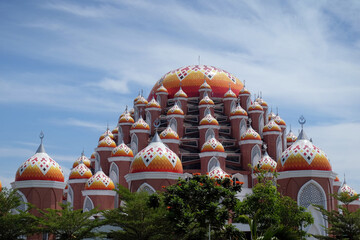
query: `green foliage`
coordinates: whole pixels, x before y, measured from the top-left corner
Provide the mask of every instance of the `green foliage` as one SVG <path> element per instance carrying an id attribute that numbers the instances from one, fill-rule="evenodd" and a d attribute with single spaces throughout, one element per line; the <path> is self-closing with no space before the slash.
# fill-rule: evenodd
<path id="1" fill-rule="evenodd" d="M 241 185 L 233 185 L 231 180 L 227 178 L 223 179 L 212 179 L 207 176 L 202 175 L 198 175 L 189 180 L 179 179 L 177 184 L 167 187 L 163 194 L 164 198 L 164 202 L 168 210 L 168 218 L 174 232 L 179 239 L 204 239 L 208 238 L 209 224 L 211 231 L 211 237 L 214 239 L 222 239 L 226 238 L 238 239 L 241 235 L 239 231 L 230 224 L 226 222 L 234 217 L 234 210 L 239 201 L 235 196 L 236 192 L 241 190 Z"/>
<path id="2" fill-rule="evenodd" d="M 253 187 L 253 194 L 247 196 L 243 201 L 238 204 L 237 209 L 238 213 L 242 215 L 237 220 L 243 223 L 249 223 L 252 229 L 256 229 L 256 235 L 265 236 L 265 232 L 273 232 L 275 236 L 286 233 L 291 238 L 285 238 L 284 236 L 280 239 L 295 239 L 304 237 L 305 233 L 302 229 L 303 226 L 307 226 L 313 222 L 313 219 L 310 213 L 306 212 L 304 208 L 298 206 L 296 202 L 287 196 L 283 196 L 279 193 L 272 177 L 272 173 L 264 171 L 257 172 L 259 183 Z M 248 222 L 251 218 L 253 226 Z M 296 234 L 297 238 L 293 238 Z M 246 215 L 249 219 L 243 216 Z"/>
<path id="3" fill-rule="evenodd" d="M 157 195 L 150 195 L 145 192 L 138 192 L 132 193 L 126 188 L 119 186 L 117 191 L 121 199 L 125 204 L 116 209 L 104 212 L 104 216 L 106 219 L 107 224 L 122 228 L 117 231 L 114 230 L 107 234 L 107 238 L 113 239 L 126 240 L 131 239 L 144 240 L 167 239 L 171 239 L 172 235 L 171 234 L 170 227 L 166 218 L 166 210 L 159 196 Z"/>
<path id="4" fill-rule="evenodd" d="M 62 240 L 73 239 L 79 239 L 88 238 L 96 236 L 93 230 L 103 224 L 101 220 L 97 218 L 89 219 L 99 213 L 98 209 L 93 209 L 87 212 L 83 212 L 82 209 L 77 210 L 73 210 L 70 204 L 60 204 L 62 209 L 54 209 L 38 210 L 42 215 L 41 219 L 40 217 L 41 232 L 49 233 L 54 235 L 56 239 Z"/>
<path id="5" fill-rule="evenodd" d="M 335 210 L 329 211 L 323 208 L 322 206 L 316 205 L 316 208 L 323 214 L 324 218 L 328 223 L 328 228 L 324 228 L 328 236 L 315 236 L 316 238 L 321 239 L 339 239 L 356 240 L 360 239 L 360 209 L 354 212 L 349 212 L 349 204 L 358 199 L 358 194 L 352 197 L 345 193 L 335 194 L 332 196 L 345 205 L 340 205 L 338 206 L 341 211 L 337 211 Z"/>
<path id="6" fill-rule="evenodd" d="M 11 209 L 15 209 L 22 204 L 17 195 L 17 190 L 9 190 L 4 187 L 0 193 L 0 240 L 17 239 L 22 239 L 22 236 L 30 235 L 38 231 L 38 219 L 27 211 L 32 207 L 28 206 L 28 210 L 24 211 L 18 210 L 16 214 Z"/>

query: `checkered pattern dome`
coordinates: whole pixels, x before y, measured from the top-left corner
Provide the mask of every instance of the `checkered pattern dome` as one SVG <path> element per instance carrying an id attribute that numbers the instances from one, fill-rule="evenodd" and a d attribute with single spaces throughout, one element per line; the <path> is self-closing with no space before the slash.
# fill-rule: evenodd
<path id="1" fill-rule="evenodd" d="M 179 91 L 176 92 L 174 96 L 176 98 L 187 98 L 188 97 L 186 93 L 183 91 L 181 87 L 180 87 Z"/>
<path id="2" fill-rule="evenodd" d="M 80 164 L 80 163 L 84 163 L 89 169 L 91 165 L 91 161 L 83 154 L 73 163 L 73 168 L 74 168 Z"/>
<path id="3" fill-rule="evenodd" d="M 125 143 L 121 143 L 121 144 L 113 149 L 111 153 L 111 157 L 134 157 L 133 152 Z"/>
<path id="4" fill-rule="evenodd" d="M 84 164 L 82 163 L 76 166 L 76 167 L 72 169 L 69 175 L 69 179 L 87 179 L 93 176 L 91 170 Z"/>
<path id="5" fill-rule="evenodd" d="M 131 130 L 138 129 L 146 130 L 150 130 L 150 128 L 148 124 L 140 117 L 139 120 L 132 125 Z"/>
<path id="6" fill-rule="evenodd" d="M 167 115 L 184 115 L 184 113 L 182 109 L 176 104 L 168 110 Z"/>
<path id="7" fill-rule="evenodd" d="M 223 145 L 215 138 L 211 138 L 203 144 L 202 148 L 201 149 L 201 153 L 206 152 L 225 152 Z"/>
<path id="8" fill-rule="evenodd" d="M 281 132 L 281 128 L 276 124 L 274 120 L 269 121 L 264 127 L 263 130 L 264 134 L 266 132 Z"/>
<path id="9" fill-rule="evenodd" d="M 219 125 L 218 121 L 210 114 L 207 114 L 200 122 L 199 124 L 200 126 L 211 125 Z"/>
<path id="10" fill-rule="evenodd" d="M 108 136 L 112 139 L 114 139 L 114 137 L 112 133 L 108 128 L 99 138 L 99 141 L 103 140 L 106 136 Z"/>
<path id="11" fill-rule="evenodd" d="M 153 98 L 152 99 L 146 106 L 146 108 L 161 108 L 160 104 Z"/>
<path id="12" fill-rule="evenodd" d="M 89 178 L 85 185 L 85 190 L 111 190 L 115 189 L 115 186 L 112 180 L 107 176 L 105 174 L 103 171 L 98 171 L 96 174 Z"/>
<path id="13" fill-rule="evenodd" d="M 162 140 L 165 139 L 170 139 L 179 140 L 179 137 L 177 133 L 169 126 L 165 129 L 165 130 L 160 133 L 160 135 L 159 135 Z"/>
<path id="14" fill-rule="evenodd" d="M 113 148 L 116 147 L 116 143 L 114 141 L 110 136 L 106 136 L 105 138 L 100 141 L 99 140 L 98 147 L 99 148 L 109 147 Z"/>
<path id="15" fill-rule="evenodd" d="M 261 138 L 259 134 L 250 126 L 246 131 L 246 132 L 241 135 L 241 139 L 242 141 L 245 140 L 260 140 L 261 142 Z"/>
<path id="16" fill-rule="evenodd" d="M 257 102 L 255 101 L 249 106 L 248 111 L 248 112 L 257 111 L 263 111 L 263 107 Z"/>

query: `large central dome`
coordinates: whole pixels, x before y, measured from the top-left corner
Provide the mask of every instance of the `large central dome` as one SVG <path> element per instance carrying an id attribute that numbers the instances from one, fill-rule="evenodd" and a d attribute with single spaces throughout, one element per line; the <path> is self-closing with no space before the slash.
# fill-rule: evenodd
<path id="1" fill-rule="evenodd" d="M 167 89 L 169 94 L 168 98 L 173 98 L 174 94 L 179 90 L 181 81 L 181 86 L 184 92 L 190 97 L 195 97 L 199 95 L 198 91 L 200 86 L 204 83 L 204 79 L 206 79 L 207 83 L 212 87 L 213 97 L 223 97 L 229 88 L 229 82 L 233 92 L 238 95 L 239 91 L 243 88 L 242 82 L 237 78 L 231 74 L 221 69 L 212 66 L 202 65 L 193 65 L 176 69 L 169 72 L 164 75 L 153 87 L 149 96 L 150 100 L 156 91 L 162 84 Z"/>

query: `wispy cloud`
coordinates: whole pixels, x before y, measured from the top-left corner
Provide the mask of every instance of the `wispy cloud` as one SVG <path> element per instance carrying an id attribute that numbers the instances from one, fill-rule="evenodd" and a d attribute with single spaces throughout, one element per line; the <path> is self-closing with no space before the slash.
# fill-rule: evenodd
<path id="1" fill-rule="evenodd" d="M 88 121 L 81 120 L 72 118 L 67 118 L 69 119 L 59 120 L 60 119 L 54 120 L 50 120 L 54 123 L 60 125 L 65 125 L 79 127 L 87 128 L 93 130 L 97 132 L 102 131 L 104 131 L 104 125 Z"/>

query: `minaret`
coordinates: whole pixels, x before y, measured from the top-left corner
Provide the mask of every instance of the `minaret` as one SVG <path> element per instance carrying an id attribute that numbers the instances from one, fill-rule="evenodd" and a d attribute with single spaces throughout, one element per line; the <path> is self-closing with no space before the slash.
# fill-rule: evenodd
<path id="1" fill-rule="evenodd" d="M 211 138 L 213 138 L 213 137 L 217 139 L 219 138 L 219 131 L 220 127 L 218 121 L 210 114 L 212 113 L 209 113 L 200 121 L 198 129 L 199 129 L 199 149 L 200 151 L 202 147 L 205 142 Z"/>
<path id="2" fill-rule="evenodd" d="M 137 121 L 131 126 L 130 133 L 132 139 L 131 140 L 131 147 L 134 153 L 136 153 L 140 151 L 145 147 L 147 146 L 148 141 L 150 132 L 150 128 L 148 124 L 140 117 L 138 121 Z"/>
<path id="3" fill-rule="evenodd" d="M 179 91 L 175 93 L 174 97 L 174 101 L 178 103 L 179 106 L 180 104 L 180 107 L 183 111 L 186 116 L 187 112 L 187 99 L 188 97 L 186 93 L 182 90 L 181 86 L 181 82 L 180 81 L 180 86 Z"/>
<path id="4" fill-rule="evenodd" d="M 205 95 L 207 95 L 211 94 L 212 90 L 210 85 L 208 84 L 206 80 L 206 76 L 204 74 L 204 83 L 200 86 L 199 91 L 199 99 L 203 99 Z"/>
<path id="5" fill-rule="evenodd" d="M 260 134 L 261 137 L 262 135 L 262 130 L 264 126 L 263 113 L 263 109 L 260 104 L 255 101 L 249 106 L 248 111 L 249 116 L 252 120 L 252 126 L 254 130 Z"/>
<path id="6" fill-rule="evenodd" d="M 212 166 L 218 166 L 222 169 L 225 169 L 226 165 L 225 164 L 225 160 L 227 155 L 225 152 L 223 145 L 214 137 L 206 141 L 202 146 L 201 151 L 199 155 L 200 156 L 201 168 L 201 174 L 206 174 L 206 173 L 211 171 L 212 169 L 211 165 Z"/>
<path id="7" fill-rule="evenodd" d="M 165 110 L 167 106 L 168 94 L 169 96 L 168 90 L 162 85 L 156 90 L 156 94 L 155 92 L 157 102 L 160 104 L 162 111 L 163 115 L 165 112 Z"/>
<path id="8" fill-rule="evenodd" d="M 263 138 L 268 147 L 268 152 L 271 158 L 274 159 L 278 160 L 282 152 L 281 130 L 281 128 L 273 121 L 275 120 L 271 120 L 264 126 L 263 131 Z"/>
<path id="9" fill-rule="evenodd" d="M 199 118 L 201 119 L 207 115 L 209 113 L 211 113 L 211 115 L 214 115 L 214 103 L 212 99 L 210 99 L 206 91 L 204 94 L 204 96 L 200 101 L 198 106 L 199 110 Z"/>
<path id="10" fill-rule="evenodd" d="M 169 125 L 165 130 L 161 132 L 159 136 L 163 143 L 167 145 L 175 154 L 179 155 L 180 152 L 179 149 L 180 140 L 178 135 Z"/>
<path id="11" fill-rule="evenodd" d="M 118 127 L 119 125 L 119 136 L 121 132 L 122 138 L 125 144 L 129 144 L 131 139 L 130 138 L 130 131 L 131 127 L 135 122 L 133 118 L 131 116 L 126 107 L 126 109 L 124 115 L 119 118 Z"/>
<path id="12" fill-rule="evenodd" d="M 98 171 L 100 168 L 103 169 L 106 174 L 109 174 L 109 164 L 108 159 L 111 155 L 111 151 L 116 147 L 116 144 L 112 138 L 108 135 L 106 135 L 103 139 L 99 141 L 98 146 L 95 150 L 98 154 L 97 157 L 99 157 L 98 161 L 100 164 L 100 166 L 95 166 L 95 171 Z"/>
<path id="13" fill-rule="evenodd" d="M 161 107 L 159 103 L 153 98 L 152 99 L 147 105 L 146 108 L 146 122 L 147 122 L 149 126 L 151 131 L 151 135 L 153 135 L 155 132 L 155 128 L 153 127 L 153 123 L 160 117 L 161 113 Z"/>
<path id="14" fill-rule="evenodd" d="M 238 102 L 237 106 L 234 108 L 230 114 L 231 127 L 232 137 L 236 139 L 237 142 L 240 141 L 241 136 L 247 129 L 246 121 L 247 123 L 248 116 L 247 112 L 242 108 L 239 102 Z"/>
<path id="15" fill-rule="evenodd" d="M 244 81 L 244 86 L 239 93 L 239 96 L 238 96 L 240 100 L 241 107 L 246 110 L 250 107 L 251 102 L 250 97 L 250 93 L 245 87 L 245 79 Z"/>
<path id="16" fill-rule="evenodd" d="M 167 114 L 167 118 L 169 126 L 175 131 L 176 131 L 180 139 L 181 137 L 182 139 L 184 132 L 184 113 L 181 108 L 180 109 L 176 102 L 175 101 L 175 105 L 168 110 Z"/>
<path id="17" fill-rule="evenodd" d="M 236 107 L 236 103 L 237 97 L 235 93 L 231 90 L 231 85 L 229 82 L 229 89 L 224 95 L 223 101 L 224 103 L 224 112 L 226 116 L 230 117 L 231 111 Z"/>

